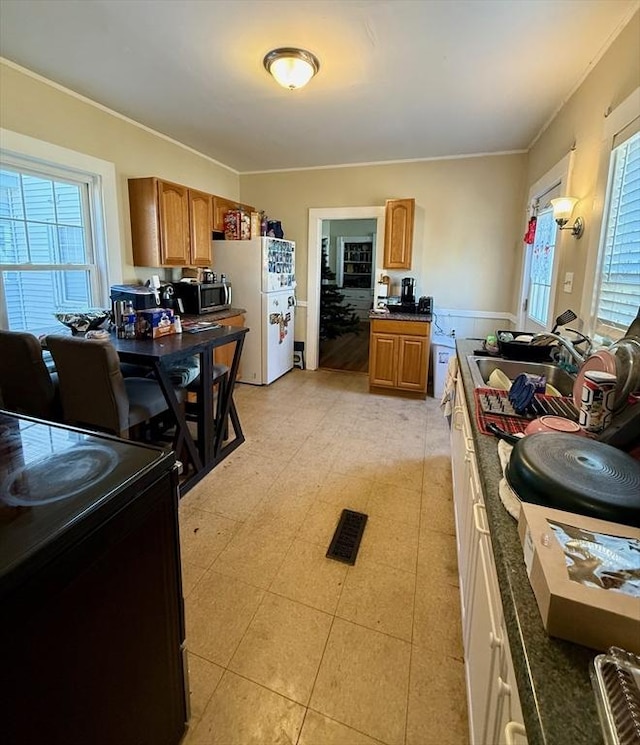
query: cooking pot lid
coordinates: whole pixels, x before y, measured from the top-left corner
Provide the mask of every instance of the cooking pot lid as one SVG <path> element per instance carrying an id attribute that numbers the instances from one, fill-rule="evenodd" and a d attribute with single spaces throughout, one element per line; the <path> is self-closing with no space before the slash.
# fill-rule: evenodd
<path id="1" fill-rule="evenodd" d="M 572 434 L 558 433 L 536 433 L 523 438 L 514 446 L 506 473 L 509 484 L 519 497 L 525 501 L 596 517 L 607 520 L 640 526 L 640 463 L 622 451 L 600 442 L 579 438 Z"/>

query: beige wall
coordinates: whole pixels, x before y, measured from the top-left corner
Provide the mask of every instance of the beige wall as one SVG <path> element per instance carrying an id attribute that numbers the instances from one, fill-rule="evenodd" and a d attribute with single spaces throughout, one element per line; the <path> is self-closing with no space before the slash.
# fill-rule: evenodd
<path id="1" fill-rule="evenodd" d="M 561 242 L 561 272 L 574 271 L 574 292 L 558 299 L 559 306 L 579 308 L 584 288 L 584 252 L 590 238 L 589 214 L 592 209 L 605 110 L 621 102 L 640 82 L 640 13 L 635 16 L 528 154 L 520 154 L 239 176 L 212 161 L 6 65 L 0 63 L 0 127 L 78 151 L 115 163 L 118 182 L 123 277 L 148 276 L 148 271 L 132 268 L 128 201 L 126 181 L 131 177 L 154 175 L 252 204 L 283 222 L 286 235 L 298 243 L 299 298 L 306 299 L 308 208 L 383 205 L 386 198 L 414 197 L 416 201 L 413 272 L 421 294 L 434 295 L 436 307 L 460 310 L 515 313 L 517 303 L 527 194 L 530 186 L 576 144 L 571 190 L 582 200 L 577 209 L 586 218 L 586 233 L 579 243 L 565 238 Z"/>
<path id="2" fill-rule="evenodd" d="M 640 11 L 631 20 L 530 151 L 527 179 L 527 189 L 569 152 L 574 142 L 576 146 L 570 178 L 572 195 L 581 199 L 574 211 L 574 217 L 580 215 L 585 219 L 585 233 L 578 242 L 569 235 L 563 235 L 559 245 L 560 251 L 559 280 L 556 298 L 556 312 L 572 307 L 579 314 L 584 295 L 591 295 L 592 287 L 585 287 L 585 268 L 589 246 L 599 237 L 591 234 L 596 224 L 593 218 L 594 200 L 598 199 L 596 185 L 605 120 L 604 113 L 609 109 L 614 109 L 640 85 Z M 563 293 L 562 282 L 565 272 L 574 272 L 573 293 Z"/>
<path id="3" fill-rule="evenodd" d="M 266 210 L 269 215 L 282 221 L 286 237 L 296 241 L 298 250 L 296 270 L 300 299 L 307 299 L 307 265 L 308 209 L 313 208 L 368 206 L 382 206 L 387 198 L 415 197 L 416 207 L 412 272 L 399 272 L 415 276 L 420 294 L 434 295 L 436 307 L 484 311 L 511 311 L 512 287 L 523 222 L 523 202 L 526 162 L 525 153 L 499 156 L 427 161 L 410 163 L 246 175 L 240 177 L 241 199 Z"/>
<path id="4" fill-rule="evenodd" d="M 149 271 L 132 267 L 131 237 L 127 179 L 132 177 L 157 176 L 198 189 L 234 199 L 239 198 L 239 179 L 236 173 L 175 143 L 167 140 L 4 64 L 0 64 L 0 127 L 87 154 L 114 163 L 117 175 L 120 218 L 121 243 L 124 248 L 122 260 L 122 272 L 125 279 L 148 277 Z"/>

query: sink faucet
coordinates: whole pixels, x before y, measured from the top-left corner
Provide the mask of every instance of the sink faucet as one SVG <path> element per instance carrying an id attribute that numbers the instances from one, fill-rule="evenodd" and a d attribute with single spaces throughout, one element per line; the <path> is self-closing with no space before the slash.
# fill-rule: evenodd
<path id="1" fill-rule="evenodd" d="M 556 333 L 548 332 L 543 332 L 533 336 L 531 343 L 540 345 L 546 343 L 550 343 L 552 340 L 558 342 L 569 354 L 573 360 L 579 367 L 584 363 L 592 348 L 592 343 L 590 339 L 580 333 L 581 338 L 579 344 L 586 342 L 587 346 L 585 353 L 583 354 L 578 351 L 572 342 Z"/>

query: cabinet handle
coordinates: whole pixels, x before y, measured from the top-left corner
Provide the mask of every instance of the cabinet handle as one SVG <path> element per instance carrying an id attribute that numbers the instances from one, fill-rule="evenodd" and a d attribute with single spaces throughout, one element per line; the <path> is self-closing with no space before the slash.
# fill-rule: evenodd
<path id="1" fill-rule="evenodd" d="M 491 630 L 489 633 L 489 641 L 491 649 L 501 648 L 503 645 L 503 641 L 501 637 L 497 635 Z M 502 679 L 500 677 L 500 683 L 502 683 Z M 510 688 L 509 691 L 510 693 Z"/>
<path id="2" fill-rule="evenodd" d="M 487 512 L 484 507 L 480 502 L 475 502 L 473 505 L 473 510 L 474 524 L 477 532 L 483 535 L 490 535 L 490 531 L 481 524 L 481 519 L 479 513 L 480 510 Z"/>
<path id="3" fill-rule="evenodd" d="M 475 452 L 474 447 L 474 443 L 473 438 L 469 436 L 465 436 L 465 445 L 468 451 L 473 452 Z"/>
<path id="4" fill-rule="evenodd" d="M 454 422 L 454 429 L 458 430 L 458 431 L 462 430 L 462 407 L 456 406 L 454 409 L 454 416 L 453 414 Z"/>
<path id="5" fill-rule="evenodd" d="M 505 745 L 517 745 L 515 738 L 516 735 L 521 736 L 526 738 L 526 731 L 524 727 L 520 722 L 510 721 L 505 725 L 504 734 Z"/>
<path id="6" fill-rule="evenodd" d="M 497 694 L 499 698 L 505 697 L 511 695 L 511 689 L 510 685 L 503 680 L 501 676 L 498 676 L 498 690 Z"/>

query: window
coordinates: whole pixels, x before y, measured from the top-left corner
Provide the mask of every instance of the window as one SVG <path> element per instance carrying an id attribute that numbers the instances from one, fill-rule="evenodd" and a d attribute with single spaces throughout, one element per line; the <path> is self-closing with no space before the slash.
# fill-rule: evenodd
<path id="1" fill-rule="evenodd" d="M 56 310 L 78 310 L 102 303 L 102 283 L 94 249 L 92 213 L 96 211 L 92 201 L 93 179 L 89 176 L 64 174 L 44 165 L 15 166 L 4 163 L 0 171 L 0 284 L 2 288 L 4 323 L 11 330 L 23 330 L 38 334 L 61 330 L 53 316 Z"/>
<path id="2" fill-rule="evenodd" d="M 64 329 L 52 315 L 58 308 L 73 309 L 108 305 L 108 284 L 122 283 L 122 257 L 116 171 L 113 163 L 5 129 L 0 128 L 0 300 L 0 327 L 40 334 Z"/>
<path id="3" fill-rule="evenodd" d="M 611 156 L 597 279 L 596 322 L 595 331 L 602 336 L 614 336 L 627 329 L 637 314 L 640 307 L 640 133 L 637 119 L 614 138 Z"/>

